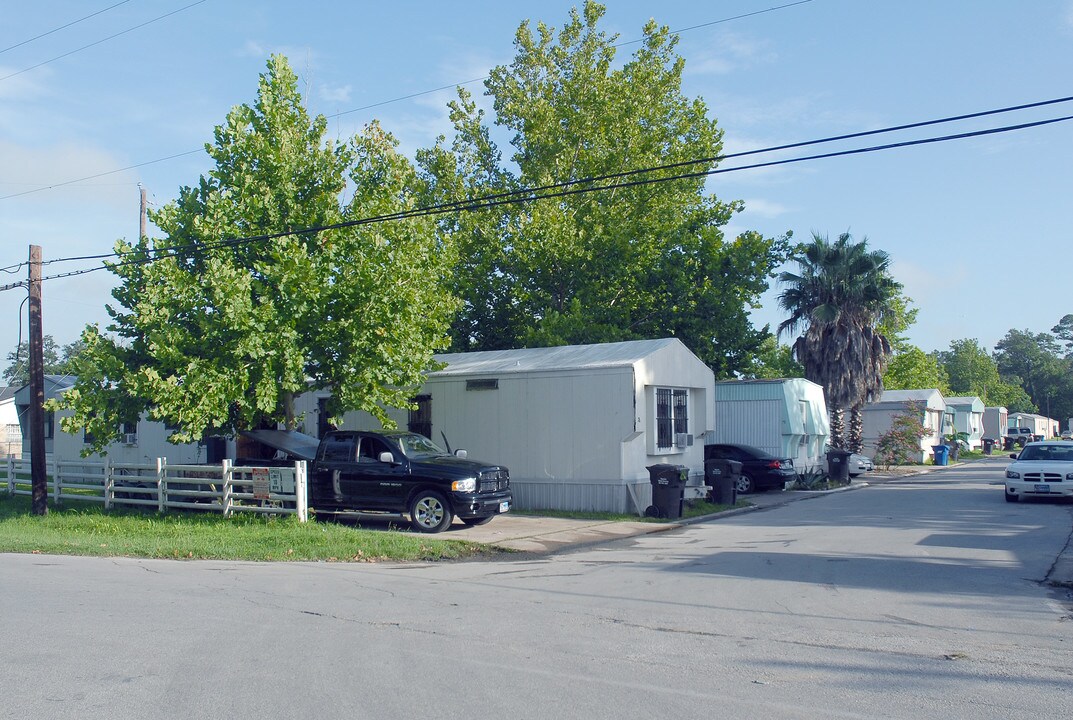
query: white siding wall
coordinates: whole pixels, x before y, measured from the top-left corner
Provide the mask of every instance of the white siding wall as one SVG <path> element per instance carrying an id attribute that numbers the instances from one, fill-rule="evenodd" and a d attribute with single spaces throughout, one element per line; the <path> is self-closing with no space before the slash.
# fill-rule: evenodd
<path id="1" fill-rule="evenodd" d="M 1005 436 L 1008 428 L 1007 410 L 1002 407 L 987 407 L 984 412 L 983 419 L 984 437 L 995 439 L 1000 439 Z"/>
<path id="2" fill-rule="evenodd" d="M 114 443 L 107 445 L 103 454 L 112 461 L 122 463 L 147 463 L 159 458 L 166 458 L 171 464 L 194 464 L 207 462 L 206 448 L 198 443 L 182 444 L 173 444 L 167 441 L 167 437 L 170 433 L 163 423 L 143 419 L 137 423 L 136 441 L 130 444 Z M 85 447 L 83 432 L 70 433 L 62 432 L 60 419 L 70 416 L 71 411 L 61 411 L 56 414 L 55 433 L 53 448 L 54 457 L 62 462 L 79 459 Z"/>
<path id="3" fill-rule="evenodd" d="M 906 410 L 903 406 L 893 407 L 886 404 L 865 406 L 862 416 L 863 433 L 865 454 L 874 458 L 879 438 L 893 427 L 893 418 Z M 922 424 L 929 429 L 930 434 L 920 440 L 920 453 L 913 458 L 918 462 L 922 462 L 932 454 L 932 446 L 939 444 L 944 411 L 930 406 L 924 410 L 921 419 Z"/>

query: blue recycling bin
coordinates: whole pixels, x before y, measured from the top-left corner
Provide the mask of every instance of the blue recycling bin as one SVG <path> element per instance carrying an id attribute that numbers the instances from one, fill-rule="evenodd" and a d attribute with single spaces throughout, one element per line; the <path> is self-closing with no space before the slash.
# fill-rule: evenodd
<path id="1" fill-rule="evenodd" d="M 932 447 L 934 455 L 934 464 L 937 466 L 948 466 L 949 451 L 951 449 L 945 445 L 937 445 Z"/>

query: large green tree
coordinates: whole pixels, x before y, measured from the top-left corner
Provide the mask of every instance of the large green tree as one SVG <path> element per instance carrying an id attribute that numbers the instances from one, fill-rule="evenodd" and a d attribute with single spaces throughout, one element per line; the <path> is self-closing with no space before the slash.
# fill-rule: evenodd
<path id="1" fill-rule="evenodd" d="M 84 347 L 82 341 L 76 341 L 60 347 L 51 335 L 45 334 L 42 341 L 43 370 L 44 374 L 61 375 L 71 374 L 74 360 L 82 351 Z M 19 387 L 29 384 L 29 342 L 21 342 L 17 349 L 9 352 L 6 358 L 9 364 L 2 374 L 3 379 L 8 386 Z"/>
<path id="2" fill-rule="evenodd" d="M 1073 360 L 1073 314 L 1065 314 L 1051 330 L 1057 340 L 1063 344 L 1066 359 Z"/>
<path id="3" fill-rule="evenodd" d="M 831 446 L 860 452 L 863 446 L 861 411 L 864 403 L 879 396 L 883 389 L 883 374 L 892 349 L 888 340 L 875 329 L 894 309 L 893 301 L 900 295 L 902 286 L 891 277 L 887 252 L 868 250 L 867 239 L 855 242 L 849 233 L 842 233 L 834 243 L 814 232 L 812 241 L 799 247 L 794 259 L 800 272 L 785 271 L 778 277 L 784 288 L 779 297 L 780 307 L 788 313 L 788 318 L 779 325 L 779 334 L 799 334 L 793 345 L 795 357 L 804 367 L 806 377 L 824 387 L 831 424 Z M 843 416 L 848 408 L 851 412 L 851 424 L 847 438 Z"/>
<path id="4" fill-rule="evenodd" d="M 978 339 L 965 339 L 951 341 L 949 350 L 937 352 L 936 357 L 943 367 L 949 379 L 949 391 L 956 396 L 979 396 L 987 403 L 990 390 L 1000 383 L 998 367 L 985 348 L 980 345 Z"/>
<path id="5" fill-rule="evenodd" d="M 722 134 L 703 99 L 687 97 L 682 90 L 683 59 L 675 53 L 677 36 L 650 21 L 637 50 L 621 63 L 616 57 L 616 37 L 598 29 L 605 7 L 588 1 L 581 11 L 573 10 L 562 30 L 523 22 L 516 35 L 514 63 L 494 68 L 485 84 L 495 115 L 490 119 L 464 89 L 450 106 L 455 135 L 418 154 L 428 182 L 428 204 L 453 203 L 565 183 L 573 185 L 540 191 L 547 199 L 506 204 L 441 219 L 441 231 L 460 248 L 454 290 L 464 304 L 452 328 L 453 348 L 461 350 L 599 342 L 674 335 L 679 337 L 722 377 L 750 365 L 769 331 L 752 327 L 748 315 L 789 247 L 785 239 L 768 239 L 750 231 L 728 240 L 721 230 L 743 204 L 721 201 L 706 191 L 704 177 L 668 178 L 712 169 L 722 149 Z M 689 165 L 594 182 L 589 179 L 677 163 Z M 511 154 L 507 159 L 492 138 L 494 125 L 510 138 Z M 614 184 L 616 188 L 581 192 Z"/>
<path id="6" fill-rule="evenodd" d="M 945 394 L 949 394 L 949 379 L 944 368 L 934 355 L 926 353 L 918 347 L 904 344 L 889 360 L 883 376 L 884 388 L 894 390 L 923 389 L 936 388 Z"/>
<path id="7" fill-rule="evenodd" d="M 64 429 L 87 428 L 99 448 L 142 413 L 178 428 L 172 437 L 178 441 L 293 420 L 291 398 L 309 388 L 332 388 L 334 415 L 345 409 L 363 409 L 383 418 L 382 405 L 404 406 L 430 364 L 433 350 L 446 345 L 446 330 L 455 304 L 442 288 L 452 260 L 450 248 L 437 241 L 433 222 L 421 217 L 365 224 L 361 220 L 412 209 L 419 179 L 412 165 L 396 151 L 396 141 L 375 123 L 347 142 L 327 140 L 325 117 L 309 117 L 297 88 L 297 79 L 284 57 L 274 56 L 261 76 L 256 103 L 234 107 L 206 149 L 216 166 L 193 187 L 182 187 L 178 199 L 150 216 L 165 237 L 116 243 L 120 258 L 109 265 L 119 279 L 108 334 L 91 325 L 82 335 L 86 348 L 76 362 L 77 384 L 62 400 L 73 412 Z M 356 225 L 327 230 L 310 229 L 349 221 Z"/>
<path id="8" fill-rule="evenodd" d="M 1041 413 L 1053 418 L 1067 418 L 1073 416 L 1073 361 L 1063 355 L 1061 346 L 1055 336 L 1048 333 L 1034 333 L 1028 330 L 1011 329 L 996 345 L 994 357 L 1000 373 L 1007 379 L 1017 378 Z M 1060 322 L 1058 328 L 1063 328 Z"/>

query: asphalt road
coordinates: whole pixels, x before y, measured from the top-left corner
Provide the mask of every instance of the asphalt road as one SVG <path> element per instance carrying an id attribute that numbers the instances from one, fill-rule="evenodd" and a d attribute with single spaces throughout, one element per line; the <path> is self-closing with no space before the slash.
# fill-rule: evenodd
<path id="1" fill-rule="evenodd" d="M 945 718 L 1068 718 L 1073 692 L 1073 604 L 1068 592 L 1041 583 L 1071 538 L 1073 505 L 1044 502 L 1006 504 L 998 483 L 1003 462 L 995 460 L 559 554 L 480 562 L 428 564 L 256 564 L 0 555 L 0 718 L 416 718 Z"/>

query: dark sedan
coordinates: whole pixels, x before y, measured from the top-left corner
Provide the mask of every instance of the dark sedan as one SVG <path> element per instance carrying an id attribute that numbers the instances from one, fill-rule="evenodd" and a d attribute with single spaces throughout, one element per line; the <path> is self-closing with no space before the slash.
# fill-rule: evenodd
<path id="1" fill-rule="evenodd" d="M 792 459 L 777 457 L 765 451 L 748 445 L 724 443 L 705 446 L 705 459 L 719 459 L 734 460 L 742 463 L 742 472 L 736 484 L 738 493 L 748 493 L 763 490 L 776 489 L 783 490 L 787 482 L 796 479 L 796 473 Z"/>

